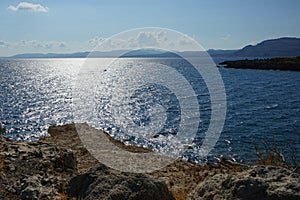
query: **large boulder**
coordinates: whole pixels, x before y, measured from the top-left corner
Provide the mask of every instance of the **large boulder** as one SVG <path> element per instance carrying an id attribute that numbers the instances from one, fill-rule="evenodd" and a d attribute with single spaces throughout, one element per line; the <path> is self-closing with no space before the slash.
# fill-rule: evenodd
<path id="1" fill-rule="evenodd" d="M 75 197 L 78 199 L 83 199 L 92 200 L 96 199 L 107 200 L 170 200 L 175 200 L 164 183 L 147 175 L 136 173 L 129 173 L 116 171 L 107 167 L 101 164 L 98 168 L 77 176 L 72 179 L 69 184 L 67 191 L 68 196 Z"/>
<path id="2" fill-rule="evenodd" d="M 189 195 L 187 199 L 192 200 L 215 199 L 237 199 L 241 200 L 245 199 L 276 200 L 280 199 L 284 200 L 295 199 L 300 199 L 300 178 L 299 174 L 286 169 L 280 167 L 270 166 L 254 166 L 249 169 L 245 171 L 236 173 L 228 174 L 218 174 L 212 177 L 208 177 L 205 181 L 198 185 L 198 187 Z"/>

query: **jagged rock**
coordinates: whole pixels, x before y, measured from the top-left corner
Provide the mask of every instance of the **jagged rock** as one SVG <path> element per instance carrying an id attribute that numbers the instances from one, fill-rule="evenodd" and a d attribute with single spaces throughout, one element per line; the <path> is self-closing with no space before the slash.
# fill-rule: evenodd
<path id="1" fill-rule="evenodd" d="M 175 200 L 165 184 L 165 183 L 144 174 L 120 172 L 110 169 L 104 165 L 100 165 L 97 169 L 90 171 L 75 177 L 71 180 L 67 192 L 69 196 L 75 197 L 79 199 L 88 199 L 92 200 L 96 199 L 107 200 L 118 200 L 122 199 L 131 200 Z"/>
<path id="2" fill-rule="evenodd" d="M 187 199 L 192 200 L 217 199 L 238 199 L 240 200 L 247 199 L 276 200 L 280 199 L 285 200 L 300 199 L 300 177 L 298 173 L 294 173 L 291 171 L 280 167 L 268 166 L 254 166 L 249 169 L 245 171 L 236 173 L 228 174 L 218 174 L 212 177 L 208 177 L 205 181 L 198 185 L 194 192 L 189 195 Z"/>
<path id="3" fill-rule="evenodd" d="M 59 193 L 63 192 L 64 188 L 63 187 L 70 179 L 72 177 L 77 174 L 77 165 L 76 160 L 72 151 L 65 148 L 58 147 L 55 143 L 37 142 L 29 143 L 12 141 L 2 137 L 0 137 L 0 187 L 1 199 L 57 199 Z"/>
<path id="4" fill-rule="evenodd" d="M 193 199 L 294 199 L 300 199 L 300 185 L 299 174 L 279 167 L 253 166 L 247 169 L 241 168 L 239 164 L 235 164 L 225 160 L 216 165 L 204 164 L 198 165 L 182 160 L 178 160 L 162 169 L 158 170 L 147 175 L 121 172 L 106 167 L 93 157 L 84 147 L 79 138 L 74 124 L 56 126 L 49 128 L 50 137 L 32 143 L 11 141 L 0 136 L 0 199 L 74 199 L 78 198 L 85 199 L 129 199 L 133 200 L 140 199 L 174 199 L 178 200 Z M 127 146 L 111 138 L 110 140 L 120 147 L 135 152 L 145 152 L 146 150 L 140 147 Z M 92 128 L 85 124 L 80 124 L 84 128 Z M 97 130 L 99 134 L 106 134 L 102 131 Z M 64 193 L 67 192 L 69 196 Z"/>
<path id="5" fill-rule="evenodd" d="M 110 197 L 112 199 L 168 199 L 174 199 L 167 187 L 164 183 L 147 175 L 119 172 L 108 168 L 96 160 L 83 146 L 78 135 L 74 124 L 52 127 L 49 130 L 51 137 L 43 139 L 37 142 L 30 143 L 13 141 L 0 136 L 0 199 L 60 199 L 81 197 L 85 199 L 105 199 Z M 120 142 L 116 141 L 111 140 L 124 149 L 144 152 L 145 149 L 138 147 L 129 147 Z M 68 187 L 69 197 L 64 193 Z M 83 128 L 88 128 L 86 124 L 82 124 Z M 99 131 L 100 135 L 106 133 Z"/>

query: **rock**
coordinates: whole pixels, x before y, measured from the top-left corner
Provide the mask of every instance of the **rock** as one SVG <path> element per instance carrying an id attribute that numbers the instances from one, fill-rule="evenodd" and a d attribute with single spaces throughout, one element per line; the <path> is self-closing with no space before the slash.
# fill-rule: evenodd
<path id="1" fill-rule="evenodd" d="M 48 130 L 48 131 L 51 136 L 52 137 L 49 137 L 45 138 L 41 141 L 54 143 L 58 146 L 62 148 L 66 148 L 71 149 L 75 156 L 77 163 L 77 169 L 79 173 L 81 173 L 85 172 L 94 167 L 98 165 L 99 162 L 89 153 L 83 145 L 79 137 L 76 129 L 75 124 L 67 124 L 69 125 L 55 126 L 50 126 Z M 76 126 L 88 126 L 85 124 L 79 124 Z"/>
<path id="2" fill-rule="evenodd" d="M 59 147 L 55 143 L 40 142 L 42 141 L 32 143 L 12 141 L 2 137 L 0 137 L 0 185 L 1 199 L 57 199 L 58 194 L 63 192 L 64 188 L 63 187 L 73 176 L 77 175 L 77 163 L 74 155 L 72 151 L 68 149 Z"/>
<path id="3" fill-rule="evenodd" d="M 78 135 L 74 124 L 55 126 L 49 128 L 50 137 L 32 143 L 12 141 L 0 136 L 0 199 L 119 199 L 127 199 L 131 200 L 142 199 L 174 199 L 179 200 L 194 199 L 300 199 L 300 185 L 299 174 L 280 167 L 264 166 L 241 167 L 241 165 L 224 159 L 215 165 L 207 164 L 196 164 L 179 159 L 175 162 L 159 170 L 147 174 L 129 173 L 121 172 L 111 169 L 100 163 L 85 149 Z M 123 149 L 137 153 L 150 151 L 140 147 L 126 146 L 122 143 L 110 138 L 110 140 Z M 83 128 L 88 128 L 100 134 L 106 134 L 102 131 L 93 129 L 85 124 L 79 124 Z"/>
<path id="4" fill-rule="evenodd" d="M 51 127 L 49 130 L 51 137 L 43 139 L 39 141 L 30 143 L 13 141 L 0 136 L 0 199 L 62 199 L 79 197 L 85 199 L 144 199 L 174 199 L 167 187 L 163 182 L 148 175 L 129 173 L 123 173 L 108 168 L 95 159 L 91 155 L 83 146 L 78 135 L 74 124 Z M 148 152 L 149 150 L 140 147 L 126 146 L 122 143 L 111 138 L 110 140 L 122 148 L 135 152 Z M 109 136 L 102 131 L 96 130 L 101 134 L 105 134 L 108 138 Z M 84 124 L 80 124 L 85 128 L 91 128 Z M 66 195 L 66 187 L 68 191 L 69 196 Z"/>
<path id="5" fill-rule="evenodd" d="M 299 174 L 283 168 L 282 167 L 266 166 L 253 166 L 247 170 L 242 172 L 238 172 L 230 174 L 218 174 L 212 177 L 207 178 L 186 198 L 190 200 L 219 199 L 237 199 L 241 200 L 246 199 L 258 199 L 275 200 L 280 199 L 284 200 L 293 199 L 300 199 L 300 178 Z"/>
<path id="6" fill-rule="evenodd" d="M 55 126 L 51 126 L 48 131 L 51 137 L 45 138 L 44 141 L 57 143 L 56 144 L 61 147 L 67 147 L 71 149 L 74 153 L 76 157 L 78 164 L 78 170 L 80 174 L 87 171 L 99 163 L 86 149 L 83 145 L 81 140 L 77 132 L 77 129 L 81 129 L 88 130 L 88 132 L 93 132 L 93 134 L 102 135 L 107 138 L 113 143 L 117 146 L 127 151 L 135 153 L 143 153 L 152 152 L 151 150 L 141 147 L 129 145 L 126 145 L 122 142 L 114 139 L 107 133 L 101 130 L 98 130 L 89 126 L 86 124 L 67 124 L 69 125 Z"/>
<path id="7" fill-rule="evenodd" d="M 210 177 L 216 174 L 220 173 L 225 174 L 223 173 L 228 173 L 235 172 L 243 170 L 239 164 L 223 159 L 213 165 L 208 163 L 198 164 L 193 163 L 185 161 L 181 159 L 177 159 L 175 162 L 167 166 L 162 169 L 150 173 L 150 175 L 161 180 L 165 182 L 172 193 L 176 200 L 186 200 L 188 194 L 194 190 L 198 185 L 204 181 L 206 177 Z"/>
<path id="8" fill-rule="evenodd" d="M 251 69 L 272 70 L 283 70 L 296 71 L 300 71 L 300 57 L 293 57 L 289 58 L 277 58 L 261 59 L 247 60 L 249 59 L 241 60 L 226 61 L 219 63 L 219 65 L 228 68 Z"/>
<path id="9" fill-rule="evenodd" d="M 75 197 L 78 199 L 85 199 L 118 200 L 122 199 L 131 200 L 175 200 L 165 184 L 158 180 L 144 174 L 119 172 L 109 168 L 104 165 L 100 165 L 99 167 L 95 169 L 75 177 L 71 180 L 67 192 L 68 196 Z"/>
<path id="10" fill-rule="evenodd" d="M 35 188 L 31 187 L 27 187 L 21 192 L 20 197 L 21 199 L 36 200 L 38 199 L 38 193 L 37 195 L 38 191 Z"/>

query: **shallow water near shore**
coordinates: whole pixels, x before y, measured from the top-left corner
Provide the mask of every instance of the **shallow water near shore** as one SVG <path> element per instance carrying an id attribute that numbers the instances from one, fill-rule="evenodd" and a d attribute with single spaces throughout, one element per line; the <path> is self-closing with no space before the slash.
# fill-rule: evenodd
<path id="1" fill-rule="evenodd" d="M 219 69 L 224 82 L 227 98 L 227 115 L 223 131 L 215 147 L 210 154 L 210 157 L 218 157 L 222 155 L 233 160 L 251 162 L 256 160 L 255 145 L 263 146 L 263 141 L 274 141 L 280 149 L 287 149 L 284 153 L 288 154 L 291 149 L 285 148 L 287 144 L 293 147 L 296 160 L 300 160 L 300 72 L 229 69 Z M 74 123 L 72 103 L 73 99 L 72 89 L 85 59 L 21 59 L 19 60 L 0 60 L 0 72 L 1 78 L 0 95 L 0 121 L 7 130 L 7 136 L 19 140 L 34 140 L 47 136 L 47 128 L 51 125 Z M 196 141 L 201 141 L 202 137 L 209 124 L 210 116 L 210 103 L 209 94 L 204 84 L 199 82 L 198 95 L 201 117 L 199 128 Z M 144 145 L 145 141 L 139 140 L 120 132 L 109 116 L 105 118 L 103 114 L 100 120 L 96 121 L 90 120 L 89 124 L 97 128 L 105 129 L 117 138 L 121 139 L 127 143 Z M 158 62 L 170 65 L 181 65 L 182 63 L 175 59 L 125 59 L 119 59 L 120 64 L 137 63 Z M 191 160 L 197 161 L 198 157 L 192 150 L 186 153 Z M 101 112 L 106 109 L 104 101 L 100 104 Z M 99 59 L 99 62 L 109 62 L 109 59 Z M 193 82 L 192 74 L 189 81 Z M 148 123 L 146 120 L 141 123 Z"/>

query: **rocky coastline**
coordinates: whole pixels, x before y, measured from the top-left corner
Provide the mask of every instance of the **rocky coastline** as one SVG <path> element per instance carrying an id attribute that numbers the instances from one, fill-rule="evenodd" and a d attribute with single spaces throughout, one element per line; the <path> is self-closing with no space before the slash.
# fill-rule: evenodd
<path id="1" fill-rule="evenodd" d="M 19 142 L 10 140 L 0 135 L 0 199 L 77 199 L 146 200 L 179 200 L 188 199 L 192 200 L 205 199 L 300 199 L 300 174 L 281 167 L 273 166 L 243 166 L 237 163 L 233 163 L 224 159 L 215 164 L 202 164 L 198 165 L 179 159 L 175 162 L 159 170 L 147 174 L 123 172 L 112 169 L 97 161 L 86 149 L 82 144 L 79 138 L 74 124 L 59 126 L 51 126 L 48 131 L 51 136 L 35 142 Z M 96 130 L 105 135 L 118 146 L 126 150 L 138 153 L 150 151 L 141 147 L 127 146 L 111 137 L 103 131 Z M 85 123 L 79 126 L 87 126 Z"/>
<path id="2" fill-rule="evenodd" d="M 296 71 L 300 71 L 300 57 L 287 57 L 285 58 L 274 58 L 258 59 L 250 60 L 246 59 L 244 60 L 226 61 L 219 63 L 219 67 L 229 68 L 248 69 L 252 69 L 271 70 L 275 70 Z"/>

